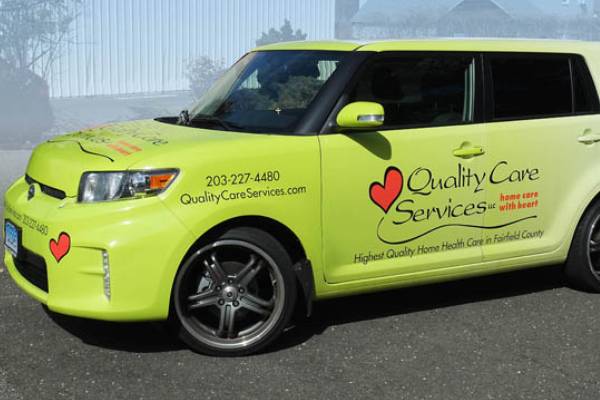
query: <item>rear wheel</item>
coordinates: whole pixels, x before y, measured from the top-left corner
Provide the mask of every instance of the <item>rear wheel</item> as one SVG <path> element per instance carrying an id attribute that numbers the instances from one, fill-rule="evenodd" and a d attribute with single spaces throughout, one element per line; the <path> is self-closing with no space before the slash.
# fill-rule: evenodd
<path id="1" fill-rule="evenodd" d="M 296 299 L 296 285 L 291 266 L 291 259 L 281 244 L 266 232 L 253 228 L 242 227 L 229 230 L 214 241 L 191 254 L 178 272 L 173 289 L 174 316 L 178 323 L 178 336 L 194 350 L 211 355 L 243 355 L 259 351 L 277 338 L 287 324 L 292 314 Z"/>
<path id="2" fill-rule="evenodd" d="M 600 292 L 600 202 L 595 202 L 586 212 L 579 223 L 575 233 L 566 264 L 565 269 L 567 277 L 572 284 L 578 287 L 589 291 Z"/>

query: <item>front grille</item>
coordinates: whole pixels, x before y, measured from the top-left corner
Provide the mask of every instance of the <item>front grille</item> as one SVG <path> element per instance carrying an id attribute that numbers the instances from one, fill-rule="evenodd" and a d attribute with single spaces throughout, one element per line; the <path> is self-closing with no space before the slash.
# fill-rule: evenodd
<path id="1" fill-rule="evenodd" d="M 16 268 L 22 276 L 35 286 L 48 293 L 47 267 L 44 258 L 32 252 L 21 246 L 19 249 L 18 256 L 13 258 Z"/>
<path id="2" fill-rule="evenodd" d="M 43 193 L 47 194 L 49 196 L 53 197 L 57 199 L 62 200 L 66 198 L 66 193 L 63 191 L 43 184 L 27 175 L 25 177 L 26 182 L 31 185 L 31 184 L 36 183 L 39 185 Z"/>

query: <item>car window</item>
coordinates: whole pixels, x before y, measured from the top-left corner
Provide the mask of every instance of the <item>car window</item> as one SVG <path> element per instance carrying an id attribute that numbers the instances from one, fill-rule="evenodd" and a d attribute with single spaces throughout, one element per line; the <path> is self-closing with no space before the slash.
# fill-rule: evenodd
<path id="1" fill-rule="evenodd" d="M 322 83 L 329 79 L 329 78 L 337 68 L 339 61 L 325 60 L 318 60 L 316 64 L 318 71 L 318 76 L 315 78 Z M 251 89 L 260 89 L 264 86 L 259 82 L 258 70 L 254 70 L 240 85 L 240 87 L 236 90 Z"/>
<path id="2" fill-rule="evenodd" d="M 305 115 L 321 89 L 349 54 L 345 52 L 310 51 L 260 51 L 248 54 L 223 75 L 197 103 L 190 114 L 192 120 L 212 122 L 207 117 L 219 119 L 241 130 L 256 132 L 277 132 L 282 133 L 293 132 L 296 125 Z"/>
<path id="3" fill-rule="evenodd" d="M 585 113 L 598 112 L 600 109 L 600 105 L 598 99 L 598 95 L 588 69 L 583 59 L 581 56 L 572 58 L 573 88 L 575 111 L 577 113 Z"/>
<path id="4" fill-rule="evenodd" d="M 568 56 L 552 56 L 546 57 L 538 56 L 503 55 L 491 57 L 490 62 L 491 74 L 493 81 L 493 119 L 508 119 L 558 116 L 572 113 L 572 103 L 570 61 Z"/>
<path id="5" fill-rule="evenodd" d="M 379 103 L 384 107 L 385 115 L 384 128 L 398 128 L 412 126 L 437 126 L 473 122 L 475 63 L 473 56 L 449 55 L 407 55 L 403 56 L 388 57 L 375 60 L 359 75 L 357 85 L 350 94 L 349 101 L 370 101 Z"/>

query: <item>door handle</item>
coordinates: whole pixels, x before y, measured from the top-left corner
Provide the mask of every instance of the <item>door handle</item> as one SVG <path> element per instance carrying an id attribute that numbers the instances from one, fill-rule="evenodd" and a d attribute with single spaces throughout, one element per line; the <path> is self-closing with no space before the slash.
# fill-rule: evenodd
<path id="1" fill-rule="evenodd" d="M 459 148 L 454 150 L 453 153 L 454 156 L 464 158 L 469 158 L 482 155 L 485 153 L 484 149 L 480 146 L 474 146 L 462 147 L 462 146 Z"/>
<path id="2" fill-rule="evenodd" d="M 592 144 L 598 142 L 600 142 L 600 134 L 593 134 L 586 131 L 583 135 L 577 138 L 578 142 L 585 144 Z"/>

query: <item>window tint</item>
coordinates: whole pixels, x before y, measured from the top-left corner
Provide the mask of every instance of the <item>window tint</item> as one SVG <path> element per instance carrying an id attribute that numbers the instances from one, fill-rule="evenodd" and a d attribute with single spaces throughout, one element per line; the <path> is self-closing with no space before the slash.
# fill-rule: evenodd
<path id="1" fill-rule="evenodd" d="M 493 84 L 494 105 L 493 110 L 495 119 L 505 119 L 564 115 L 572 113 L 572 100 L 570 63 L 568 57 L 534 57 L 514 55 L 507 56 L 493 56 L 490 61 Z"/>
<path id="2" fill-rule="evenodd" d="M 292 133 L 299 122 L 305 117 L 318 94 L 337 69 L 351 54 L 350 52 L 304 51 L 261 51 L 248 53 L 219 78 L 213 85 L 199 100 L 190 113 L 191 121 L 196 126 L 215 127 L 215 117 L 240 131 L 259 132 Z"/>
<path id="3" fill-rule="evenodd" d="M 408 55 L 391 58 L 384 58 L 373 61 L 359 77 L 357 85 L 351 94 L 349 101 L 373 101 L 383 105 L 385 112 L 385 120 L 384 127 L 421 126 L 435 126 L 471 122 L 473 118 L 474 60 L 472 56 L 442 55 L 417 56 Z"/>
<path id="4" fill-rule="evenodd" d="M 576 113 L 584 113 L 597 112 L 600 107 L 598 103 L 598 96 L 592 80 L 584 61 L 580 56 L 573 59 L 573 88 L 575 108 Z"/>

